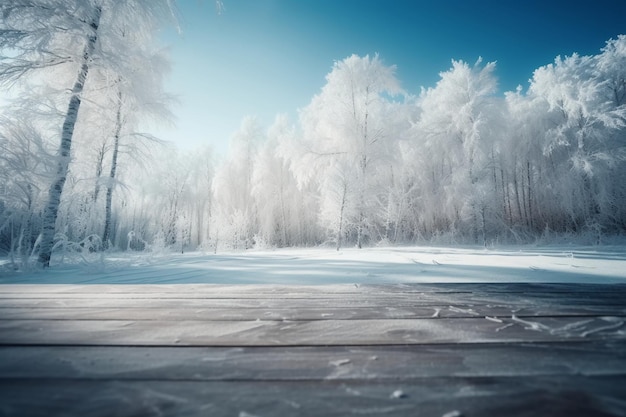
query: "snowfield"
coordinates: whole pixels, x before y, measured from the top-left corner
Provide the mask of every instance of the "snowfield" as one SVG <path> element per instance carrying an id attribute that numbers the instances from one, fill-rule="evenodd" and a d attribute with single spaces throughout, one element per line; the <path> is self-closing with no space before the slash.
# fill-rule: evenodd
<path id="1" fill-rule="evenodd" d="M 183 284 L 188 283 L 225 284 L 268 284 L 301 285 L 342 284 L 458 283 L 475 282 L 626 283 L 626 244 L 615 246 L 574 246 L 518 247 L 491 249 L 464 247 L 453 248 L 433 247 L 399 247 L 334 250 L 326 248 L 263 250 L 211 254 L 199 252 L 181 253 L 136 253 L 128 252 L 103 255 L 91 255 L 74 259 L 53 259 L 52 268 L 45 271 L 11 272 L 5 264 L 0 266 L 0 284 L 15 283 L 84 284 Z"/>

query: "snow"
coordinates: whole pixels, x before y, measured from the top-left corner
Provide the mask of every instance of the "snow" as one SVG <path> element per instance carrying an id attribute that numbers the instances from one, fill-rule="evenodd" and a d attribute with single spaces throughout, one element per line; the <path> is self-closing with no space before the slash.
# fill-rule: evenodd
<path id="1" fill-rule="evenodd" d="M 453 410 L 453 411 L 447 413 L 442 416 L 443 417 L 462 417 L 462 413 L 457 410 Z"/>
<path id="2" fill-rule="evenodd" d="M 52 268 L 44 271 L 14 272 L 5 265 L 0 267 L 0 283 L 119 284 L 177 284 L 192 283 L 237 284 L 355 284 L 450 283 L 478 282 L 491 283 L 508 282 L 549 283 L 626 283 L 626 244 L 611 246 L 580 246 L 576 245 L 490 248 L 474 247 L 395 247 L 335 250 L 327 248 L 260 250 L 212 254 L 197 252 L 181 254 L 171 253 L 127 252 L 113 253 L 103 256 L 96 254 L 79 257 L 74 262 L 66 256 L 63 261 L 53 259 Z"/>
<path id="3" fill-rule="evenodd" d="M 401 390 L 395 390 L 390 396 L 390 398 L 394 399 L 398 399 L 405 398 L 408 396 Z"/>

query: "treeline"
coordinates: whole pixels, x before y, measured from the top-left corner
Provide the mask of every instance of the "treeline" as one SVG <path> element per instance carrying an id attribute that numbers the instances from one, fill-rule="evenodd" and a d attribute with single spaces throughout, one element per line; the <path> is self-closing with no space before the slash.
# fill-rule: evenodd
<path id="1" fill-rule="evenodd" d="M 528 89 L 498 95 L 495 63 L 454 61 L 435 86 L 412 96 L 401 88 L 393 67 L 385 65 L 378 56 L 352 56 L 335 63 L 325 85 L 293 123 L 282 115 L 267 129 L 254 117 L 246 117 L 232 138 L 230 152 L 221 160 L 208 148 L 185 154 L 123 135 L 115 184 L 107 180 L 112 152 L 110 139 L 94 140 L 90 137 L 97 116 L 78 120 L 85 125 L 73 158 L 56 225 L 58 243 L 102 249 L 106 199 L 99 187 L 115 188 L 107 242 L 119 249 L 143 250 L 149 247 L 214 250 L 317 245 L 356 246 L 437 241 L 452 243 L 528 242 L 545 233 L 607 235 L 623 234 L 626 230 L 626 35 L 606 43 L 598 55 L 560 58 L 534 72 Z M 37 239 L 52 161 L 48 141 L 30 124 L 6 124 L 1 127 L 0 190 L 0 246 L 4 252 L 31 254 L 37 251 Z"/>

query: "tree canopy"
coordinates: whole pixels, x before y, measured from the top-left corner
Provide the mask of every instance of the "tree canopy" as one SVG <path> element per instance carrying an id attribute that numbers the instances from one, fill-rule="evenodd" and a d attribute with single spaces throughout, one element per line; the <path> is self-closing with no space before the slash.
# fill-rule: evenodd
<path id="1" fill-rule="evenodd" d="M 166 62 L 152 42 L 153 30 L 172 16 L 169 1 L 81 1 L 41 0 L 4 2 L 0 9 L 6 17 L 0 37 L 5 52 L 0 73 L 5 84 L 32 91 L 23 100 L 4 107 L 0 133 L 0 250 L 29 262 L 40 254 L 50 199 L 65 166 L 65 188 L 58 195 L 57 215 L 52 225 L 57 250 L 82 250 L 105 235 L 115 249 L 139 250 L 161 248 L 214 250 L 313 245 L 354 246 L 424 242 L 453 243 L 529 242 L 549 235 L 574 234 L 600 242 L 605 235 L 626 233 L 626 35 L 608 41 L 597 55 L 560 57 L 533 72 L 529 89 L 498 94 L 496 63 L 452 61 L 436 85 L 413 96 L 401 87 L 393 65 L 387 65 L 378 55 L 350 56 L 334 63 L 324 85 L 294 121 L 280 114 L 269 128 L 255 117 L 246 117 L 231 139 L 231 151 L 220 160 L 210 148 L 185 153 L 166 146 L 143 146 L 134 128 L 144 115 L 167 115 L 161 79 Z M 72 148 L 56 151 L 72 110 L 72 99 L 84 102 L 76 116 Z M 133 4 L 142 24 L 114 17 Z M 28 3 L 37 4 L 38 12 L 18 9 Z M 104 198 L 116 186 L 116 199 Z M 86 64 L 89 76 L 80 79 Z M 108 235 L 104 234 L 103 223 L 109 223 Z M 43 24 L 48 13 L 55 18 Z M 84 83 L 78 92 L 76 82 Z"/>

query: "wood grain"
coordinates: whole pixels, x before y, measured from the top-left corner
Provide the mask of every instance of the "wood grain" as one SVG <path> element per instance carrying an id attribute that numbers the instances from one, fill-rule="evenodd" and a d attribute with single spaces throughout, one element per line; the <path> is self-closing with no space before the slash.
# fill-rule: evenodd
<path id="1" fill-rule="evenodd" d="M 236 381 L 206 382 L 184 381 L 82 381 L 48 380 L 0 381 L 0 390 L 5 398 L 0 408 L 1 415 L 18 417 L 81 416 L 108 417 L 164 416 L 233 417 L 268 416 L 343 417 L 353 415 L 398 416 L 489 416 L 530 417 L 543 416 L 560 417 L 623 416 L 626 376 L 601 377 L 523 377 L 498 378 L 430 378 L 408 382 L 347 381 L 265 381 L 261 383 Z"/>
<path id="2" fill-rule="evenodd" d="M 487 416 L 626 416 L 626 285 L 510 284 L 435 284 L 290 286 L 268 285 L 0 285 L 0 416 L 137 416 L 142 415 L 189 416 L 320 416 L 372 415 L 407 416 L 428 415 Z"/>
<path id="3" fill-rule="evenodd" d="M 6 379 L 59 379 L 136 380 L 252 381 L 341 380 L 388 380 L 395 381 L 437 377 L 480 377 L 582 375 L 587 376 L 626 375 L 626 341 L 592 341 L 573 343 L 477 344 L 376 346 L 256 347 L 208 348 L 144 347 L 96 346 L 6 346 L 0 347 L 0 375 Z"/>

